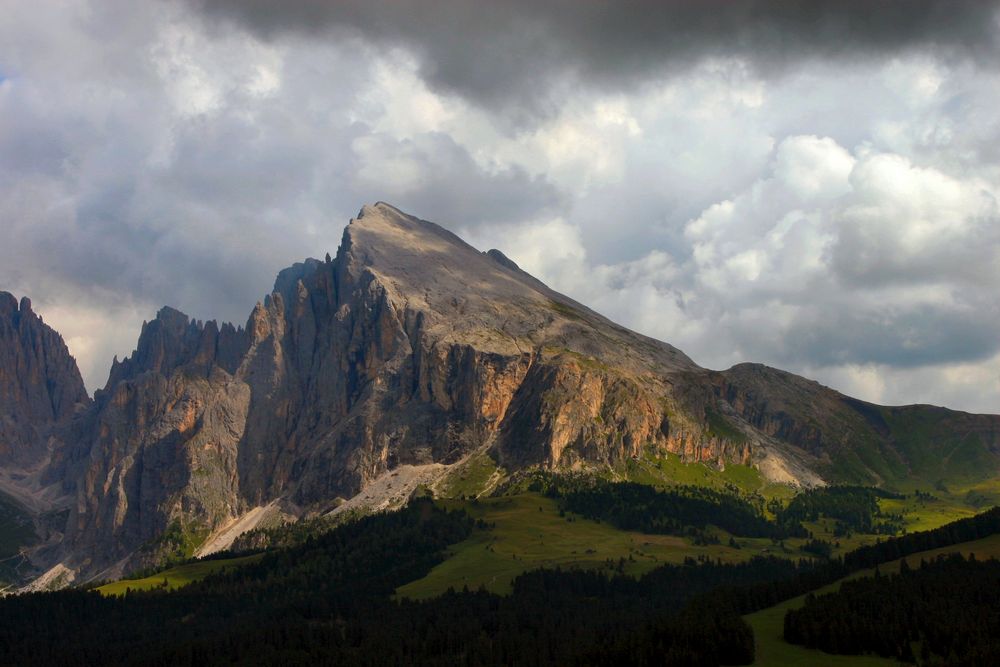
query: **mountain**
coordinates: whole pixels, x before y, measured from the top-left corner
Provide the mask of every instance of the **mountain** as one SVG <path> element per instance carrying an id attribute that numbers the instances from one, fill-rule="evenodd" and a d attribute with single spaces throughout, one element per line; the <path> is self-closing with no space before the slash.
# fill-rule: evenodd
<path id="1" fill-rule="evenodd" d="M 344 499 L 406 496 L 420 484 L 431 484 L 469 456 L 487 453 L 509 472 L 535 466 L 563 469 L 599 469 L 667 452 L 714 465 L 751 464 L 770 480 L 808 486 L 838 481 L 890 484 L 948 474 L 995 474 L 1000 466 L 1000 417 L 960 413 L 927 406 L 886 408 L 851 399 L 811 381 L 759 365 L 740 365 L 722 373 L 701 368 L 676 348 L 625 329 L 540 283 L 497 250 L 482 253 L 441 227 L 380 203 L 365 207 L 346 228 L 336 257 L 302 262 L 279 273 L 272 293 L 254 308 L 244 327 L 196 321 L 169 307 L 144 325 L 134 354 L 112 366 L 108 382 L 92 401 L 38 375 L 21 393 L 55 392 L 50 423 L 64 423 L 70 400 L 81 407 L 49 440 L 53 452 L 44 475 L 73 497 L 60 550 L 47 556 L 84 576 L 110 576 L 169 555 L 225 547 L 238 532 L 271 520 L 330 512 Z M 41 452 L 41 430 L 1 450 Z M 27 400 L 3 405 L 8 420 L 30 408 Z M 63 375 L 78 375 L 73 364 L 52 363 Z M 15 386 L 5 373 L 2 392 Z"/>
<path id="2" fill-rule="evenodd" d="M 492 447 L 501 463 L 513 469 L 536 464 L 560 467 L 617 461 L 640 454 L 645 445 L 701 460 L 750 462 L 751 444 L 709 434 L 697 412 L 714 401 L 710 387 L 682 379 L 703 372 L 677 349 L 628 331 L 541 284 L 496 251 L 483 254 L 440 227 L 381 204 L 365 208 L 346 230 L 336 259 L 310 260 L 280 272 L 273 292 L 254 308 L 244 328 L 196 322 L 167 307 L 144 327 L 135 353 L 113 367 L 106 387 L 97 394 L 63 476 L 77 480 L 76 503 L 67 528 L 67 542 L 79 568 L 119 561 L 144 548 L 157 555 L 165 531 L 181 544 L 200 542 L 206 534 L 252 510 L 260 512 L 279 499 L 294 513 L 331 509 L 333 499 L 353 497 L 378 477 L 401 466 L 433 474 L 479 449 Z"/>
<path id="3" fill-rule="evenodd" d="M 69 420 L 80 406 L 86 406 L 89 401 L 80 373 L 61 336 L 47 325 L 32 310 L 30 300 L 25 296 L 20 302 L 9 292 L 0 292 L 0 464 L 31 467 L 45 457 L 44 447 L 49 430 Z"/>
<path id="4" fill-rule="evenodd" d="M 758 431 L 793 446 L 810 457 L 810 467 L 828 481 L 891 486 L 905 482 L 922 483 L 929 487 L 944 481 L 983 479 L 997 475 L 1000 452 L 1000 416 L 971 414 L 928 405 L 917 405 L 890 407 L 876 405 L 846 396 L 810 380 L 758 364 L 741 364 L 721 373 L 718 395 L 724 405 L 730 406 L 739 417 Z"/>
<path id="5" fill-rule="evenodd" d="M 63 441 L 76 416 L 85 412 L 90 402 L 79 371 L 62 338 L 35 313 L 28 298 L 17 299 L 10 293 L 0 291 L 0 584 L 18 580 L 23 576 L 20 552 L 23 547 L 40 550 L 61 540 L 66 508 L 71 500 L 61 480 L 53 476 L 52 461 L 60 455 Z M 52 517 L 42 516 L 53 509 Z"/>

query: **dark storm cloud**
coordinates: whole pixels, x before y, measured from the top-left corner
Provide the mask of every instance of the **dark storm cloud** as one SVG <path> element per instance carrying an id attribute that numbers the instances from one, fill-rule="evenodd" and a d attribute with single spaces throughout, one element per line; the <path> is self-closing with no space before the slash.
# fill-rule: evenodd
<path id="1" fill-rule="evenodd" d="M 991 63 L 998 54 L 997 0 L 730 0 L 682 0 L 615 2 L 568 0 L 399 0 L 394 2 L 291 0 L 188 0 L 212 19 L 233 19 L 266 38 L 290 31 L 318 35 L 347 30 L 386 47 L 405 46 L 419 57 L 424 78 L 437 88 L 452 91 L 494 108 L 498 106 L 521 115 L 543 113 L 558 104 L 559 91 L 577 82 L 618 89 L 648 78 L 656 78 L 709 56 L 737 56 L 749 60 L 761 73 L 775 72 L 808 60 L 861 58 L 914 50 L 934 50 L 946 57 L 966 57 Z"/>
<path id="2" fill-rule="evenodd" d="M 54 15 L 31 0 L 9 0 L 0 34 L 0 288 L 28 295 L 70 342 L 91 388 L 104 384 L 112 355 L 130 353 L 141 322 L 166 303 L 197 317 L 242 321 L 283 265 L 336 250 L 345 222 L 363 203 L 383 200 L 469 235 L 477 245 L 499 247 L 550 283 L 627 325 L 671 342 L 712 368 L 752 359 L 856 382 L 857 367 L 875 367 L 886 388 L 907 377 L 893 400 L 928 400 L 992 412 L 1000 393 L 998 282 L 998 121 L 998 1 L 619 2 L 496 0 L 285 0 L 119 0 L 70 2 Z M 812 192 L 830 185 L 831 168 L 842 181 L 835 199 Z M 872 168 L 842 174 L 846 156 Z M 710 228 L 691 237 L 688 226 L 705 216 Z"/>

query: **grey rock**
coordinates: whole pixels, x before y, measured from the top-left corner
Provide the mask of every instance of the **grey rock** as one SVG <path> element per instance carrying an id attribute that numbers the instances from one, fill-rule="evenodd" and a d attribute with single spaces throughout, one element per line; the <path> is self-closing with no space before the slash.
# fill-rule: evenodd
<path id="1" fill-rule="evenodd" d="M 76 412 L 90 402 L 77 366 L 60 335 L 48 326 L 33 312 L 30 300 L 25 297 L 19 303 L 11 293 L 0 292 L 0 466 L 35 467 L 47 457 L 47 440 L 54 430 L 66 424 Z"/>

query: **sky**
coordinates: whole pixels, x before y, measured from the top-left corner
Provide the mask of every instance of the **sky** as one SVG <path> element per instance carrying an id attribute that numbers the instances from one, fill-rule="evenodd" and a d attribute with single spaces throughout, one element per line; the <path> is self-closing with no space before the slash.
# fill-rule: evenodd
<path id="1" fill-rule="evenodd" d="M 168 304 L 196 318 L 243 322 L 283 266 L 336 251 L 344 226 L 363 204 L 382 200 L 453 230 L 481 249 L 496 247 L 553 287 L 635 330 L 674 344 L 709 369 L 752 360 L 799 373 L 859 398 L 884 404 L 929 403 L 976 412 L 1000 412 L 1000 17 L 997 0 L 740 0 L 722 1 L 464 0 L 283 0 L 7 0 L 0 16 L 0 289 L 31 297 L 35 310 L 64 335 L 91 391 L 104 386 L 112 358 L 132 352 L 142 323 Z"/>

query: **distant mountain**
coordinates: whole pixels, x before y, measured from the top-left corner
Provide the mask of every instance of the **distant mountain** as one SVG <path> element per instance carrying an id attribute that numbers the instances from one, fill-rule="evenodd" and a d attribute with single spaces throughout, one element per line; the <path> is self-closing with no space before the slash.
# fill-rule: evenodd
<path id="1" fill-rule="evenodd" d="M 770 480 L 806 486 L 838 481 L 890 484 L 953 475 L 995 475 L 1000 467 L 1000 417 L 968 414 L 924 406 L 885 408 L 852 399 L 805 379 L 759 365 L 740 365 L 722 373 L 703 369 L 673 346 L 633 333 L 540 283 L 495 249 L 482 254 L 445 229 L 382 203 L 365 207 L 346 229 L 336 257 L 299 263 L 279 273 L 273 292 L 254 308 L 245 327 L 196 322 L 168 307 L 143 327 L 135 353 L 113 366 L 107 384 L 88 406 L 79 375 L 65 351 L 53 358 L 55 385 L 39 370 L 21 390 L 11 374 L 0 375 L 0 392 L 34 397 L 3 403 L 3 422 L 20 423 L 43 395 L 50 397 L 52 424 L 79 408 L 70 425 L 48 439 L 54 451 L 44 477 L 74 497 L 58 558 L 67 570 L 109 576 L 169 553 L 189 553 L 207 540 L 224 546 L 234 533 L 274 516 L 322 513 L 359 494 L 407 493 L 420 483 L 430 483 L 473 452 L 488 452 L 509 472 L 532 466 L 566 469 L 601 468 L 665 452 L 716 465 L 752 463 Z M 44 429 L 0 441 L 0 451 L 41 452 Z M 2 333 L 0 355 L 11 356 L 17 338 Z"/>

